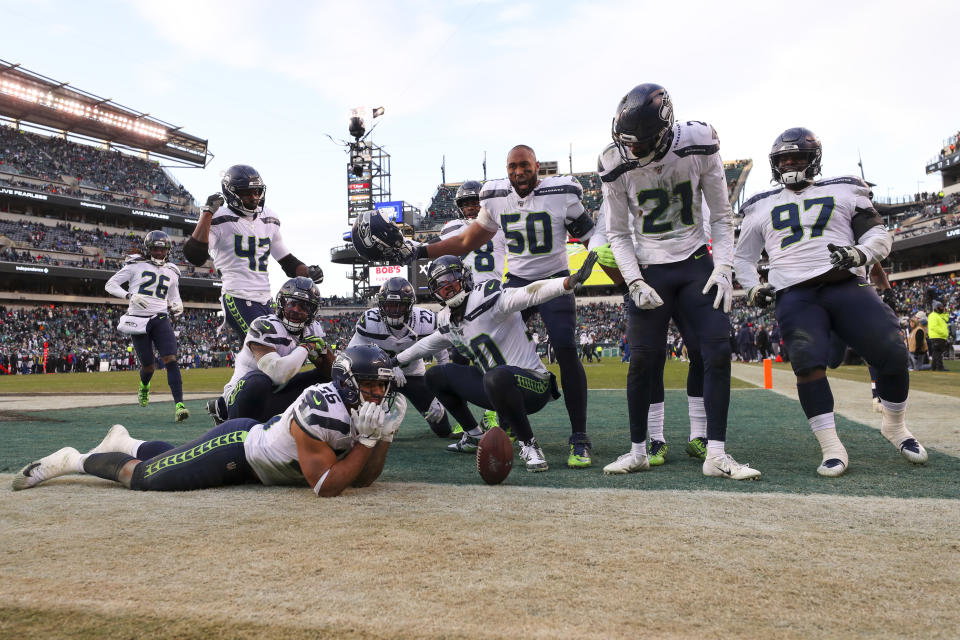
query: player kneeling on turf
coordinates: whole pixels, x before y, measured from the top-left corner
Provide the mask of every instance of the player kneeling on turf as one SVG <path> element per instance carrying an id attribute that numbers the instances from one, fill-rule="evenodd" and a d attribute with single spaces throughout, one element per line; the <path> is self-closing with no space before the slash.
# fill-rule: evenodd
<path id="1" fill-rule="evenodd" d="M 520 311 L 572 292 L 576 286 L 588 278 L 596 261 L 596 254 L 591 251 L 579 272 L 568 277 L 535 281 L 523 287 L 506 289 L 495 279 L 473 286 L 471 273 L 457 256 L 444 256 L 432 261 L 427 275 L 431 292 L 445 307 L 437 316 L 438 331 L 395 356 L 393 364 L 400 366 L 452 346 L 472 361 L 473 366 L 451 363 L 432 367 L 426 374 L 427 386 L 464 428 L 462 440 L 449 448 L 455 451 L 474 453 L 483 431 L 467 406 L 468 402 L 497 412 L 502 428 L 512 430 L 518 441 L 521 456 L 530 472 L 546 471 L 548 467 L 545 457 L 531 430 L 528 415 L 540 410 L 551 400 L 559 397 L 555 378 L 542 363 L 528 335 Z"/>
<path id="2" fill-rule="evenodd" d="M 367 487 L 381 474 L 390 443 L 404 417 L 406 401 L 392 390 L 393 371 L 386 353 L 374 345 L 350 347 L 339 354 L 333 366 L 333 381 L 308 387 L 284 413 L 262 424 L 250 418 L 231 419 L 217 426 L 199 438 L 177 447 L 165 442 L 134 440 L 121 425 L 115 425 L 101 444 L 84 455 L 69 446 L 26 466 L 14 476 L 13 490 L 29 489 L 54 477 L 74 473 L 84 473 L 119 482 L 131 489 L 161 491 L 193 490 L 248 483 L 271 485 L 309 485 L 321 497 L 337 496 L 348 486 Z"/>

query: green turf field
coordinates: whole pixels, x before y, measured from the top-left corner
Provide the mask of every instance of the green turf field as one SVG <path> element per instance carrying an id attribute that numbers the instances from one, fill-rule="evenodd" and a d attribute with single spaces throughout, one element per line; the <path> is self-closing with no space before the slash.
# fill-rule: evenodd
<path id="1" fill-rule="evenodd" d="M 824 480 L 815 474 L 820 452 L 797 402 L 760 388 L 732 392 L 728 449 L 737 459 L 762 470 L 765 476 L 758 482 L 722 482 L 702 476 L 698 462 L 684 454 L 682 446 L 688 434 L 685 392 L 676 390 L 666 392 L 666 436 L 672 448 L 666 465 L 646 473 L 605 478 L 601 468 L 629 447 L 625 393 L 618 391 L 591 391 L 588 429 L 594 444 L 595 466 L 586 470 L 566 469 L 568 421 L 562 401 L 553 402 L 530 420 L 552 468 L 548 473 L 530 474 L 518 466 L 507 479 L 506 484 L 538 487 L 660 489 L 817 493 L 874 496 L 960 498 L 960 459 L 932 451 L 926 467 L 914 467 L 905 462 L 876 430 L 838 416 L 838 430 L 850 454 L 851 469 L 841 481 Z M 43 411 L 6 415 L 4 424 L 5 445 L 0 454 L 0 472 L 12 472 L 36 458 L 69 444 L 83 451 L 95 445 L 114 422 L 125 424 L 136 438 L 166 440 L 176 445 L 199 436 L 212 425 L 204 413 L 203 401 L 189 401 L 193 417 L 185 423 L 174 424 L 172 403 L 153 403 L 147 408 L 129 405 L 73 410 Z M 448 441 L 435 437 L 420 416 L 411 412 L 406 418 L 390 452 L 382 481 L 454 484 L 481 484 L 473 456 L 444 451 Z"/>

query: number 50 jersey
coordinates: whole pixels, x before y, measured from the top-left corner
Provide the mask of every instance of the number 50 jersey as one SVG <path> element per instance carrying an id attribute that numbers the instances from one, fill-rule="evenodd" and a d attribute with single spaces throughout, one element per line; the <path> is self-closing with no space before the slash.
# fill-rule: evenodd
<path id="1" fill-rule="evenodd" d="M 271 209 L 265 207 L 262 213 L 253 218 L 240 217 L 224 205 L 213 216 L 210 229 L 208 251 L 222 277 L 222 293 L 264 304 L 269 303 L 272 298 L 268 273 L 268 260 L 271 255 L 278 260 L 290 254 L 281 237 L 279 220 Z"/>

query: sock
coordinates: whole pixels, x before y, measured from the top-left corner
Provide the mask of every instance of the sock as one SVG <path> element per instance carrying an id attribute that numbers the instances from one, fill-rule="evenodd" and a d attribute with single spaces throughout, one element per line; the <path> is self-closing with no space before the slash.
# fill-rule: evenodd
<path id="1" fill-rule="evenodd" d="M 905 427 L 905 416 L 906 402 L 894 403 L 881 399 L 882 410 L 881 427 L 881 433 L 886 439 L 899 448 L 902 443 L 908 439 L 914 438 L 913 434 Z"/>
<path id="2" fill-rule="evenodd" d="M 631 443 L 631 454 L 636 456 L 647 457 L 646 441 L 639 443 Z"/>
<path id="3" fill-rule="evenodd" d="M 722 456 L 725 454 L 725 442 L 718 440 L 708 440 L 707 447 L 707 457 L 711 457 Z"/>
<path id="4" fill-rule="evenodd" d="M 706 412 L 703 397 L 692 396 L 688 396 L 688 412 L 690 424 L 690 433 L 689 440 L 699 437 L 706 438 L 707 431 Z"/>
<path id="5" fill-rule="evenodd" d="M 848 457 L 845 449 L 836 432 L 835 419 L 833 412 L 816 416 L 808 419 L 811 428 L 821 447 L 823 461 L 835 458 L 843 461 L 844 465 L 848 466 Z"/>
<path id="6" fill-rule="evenodd" d="M 834 410 L 834 399 L 828 382 L 826 376 L 809 382 L 797 382 L 798 398 L 806 416 L 809 419 L 813 417 L 828 414 L 832 414 Z"/>
<path id="7" fill-rule="evenodd" d="M 140 369 L 140 378 L 142 386 L 146 386 L 150 381 L 154 372 L 152 371 L 147 371 L 143 369 Z"/>
<path id="8" fill-rule="evenodd" d="M 650 403 L 648 411 L 648 434 L 649 440 L 657 440 L 665 443 L 664 432 L 664 402 Z"/>
<path id="9" fill-rule="evenodd" d="M 77 465 L 75 469 L 76 473 L 86 473 L 84 469 L 84 464 L 86 460 L 91 454 L 87 453 L 80 455 L 77 461 Z"/>
<path id="10" fill-rule="evenodd" d="M 166 363 L 167 380 L 173 396 L 174 402 L 179 403 L 183 401 L 182 379 L 177 361 L 176 360 Z"/>

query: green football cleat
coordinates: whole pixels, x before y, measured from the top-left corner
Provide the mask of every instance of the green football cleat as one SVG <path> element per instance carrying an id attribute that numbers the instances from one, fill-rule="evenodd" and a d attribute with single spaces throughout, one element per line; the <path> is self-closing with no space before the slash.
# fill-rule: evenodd
<path id="1" fill-rule="evenodd" d="M 707 449 L 707 443 L 706 438 L 700 437 L 696 437 L 688 442 L 685 449 L 687 454 L 702 461 L 706 459 Z"/>
<path id="2" fill-rule="evenodd" d="M 649 466 L 658 466 L 663 465 L 666 461 L 666 455 L 668 451 L 668 447 L 665 442 L 657 440 L 652 440 L 647 444 Z"/>
<path id="3" fill-rule="evenodd" d="M 454 440 L 460 440 L 464 432 L 462 426 L 458 423 L 453 426 L 453 427 L 448 437 Z"/>
<path id="4" fill-rule="evenodd" d="M 185 406 L 183 402 L 179 402 L 176 404 L 175 415 L 176 422 L 182 422 L 190 417 L 190 412 Z"/>
<path id="5" fill-rule="evenodd" d="M 138 401 L 141 407 L 145 407 L 149 404 L 150 387 L 150 381 L 144 385 L 141 381 L 140 383 L 138 393 Z"/>
<path id="6" fill-rule="evenodd" d="M 585 433 L 574 433 L 569 439 L 570 453 L 568 457 L 567 466 L 570 468 L 585 468 L 590 467 L 592 463 L 591 454 L 591 443 L 588 437 Z"/>

